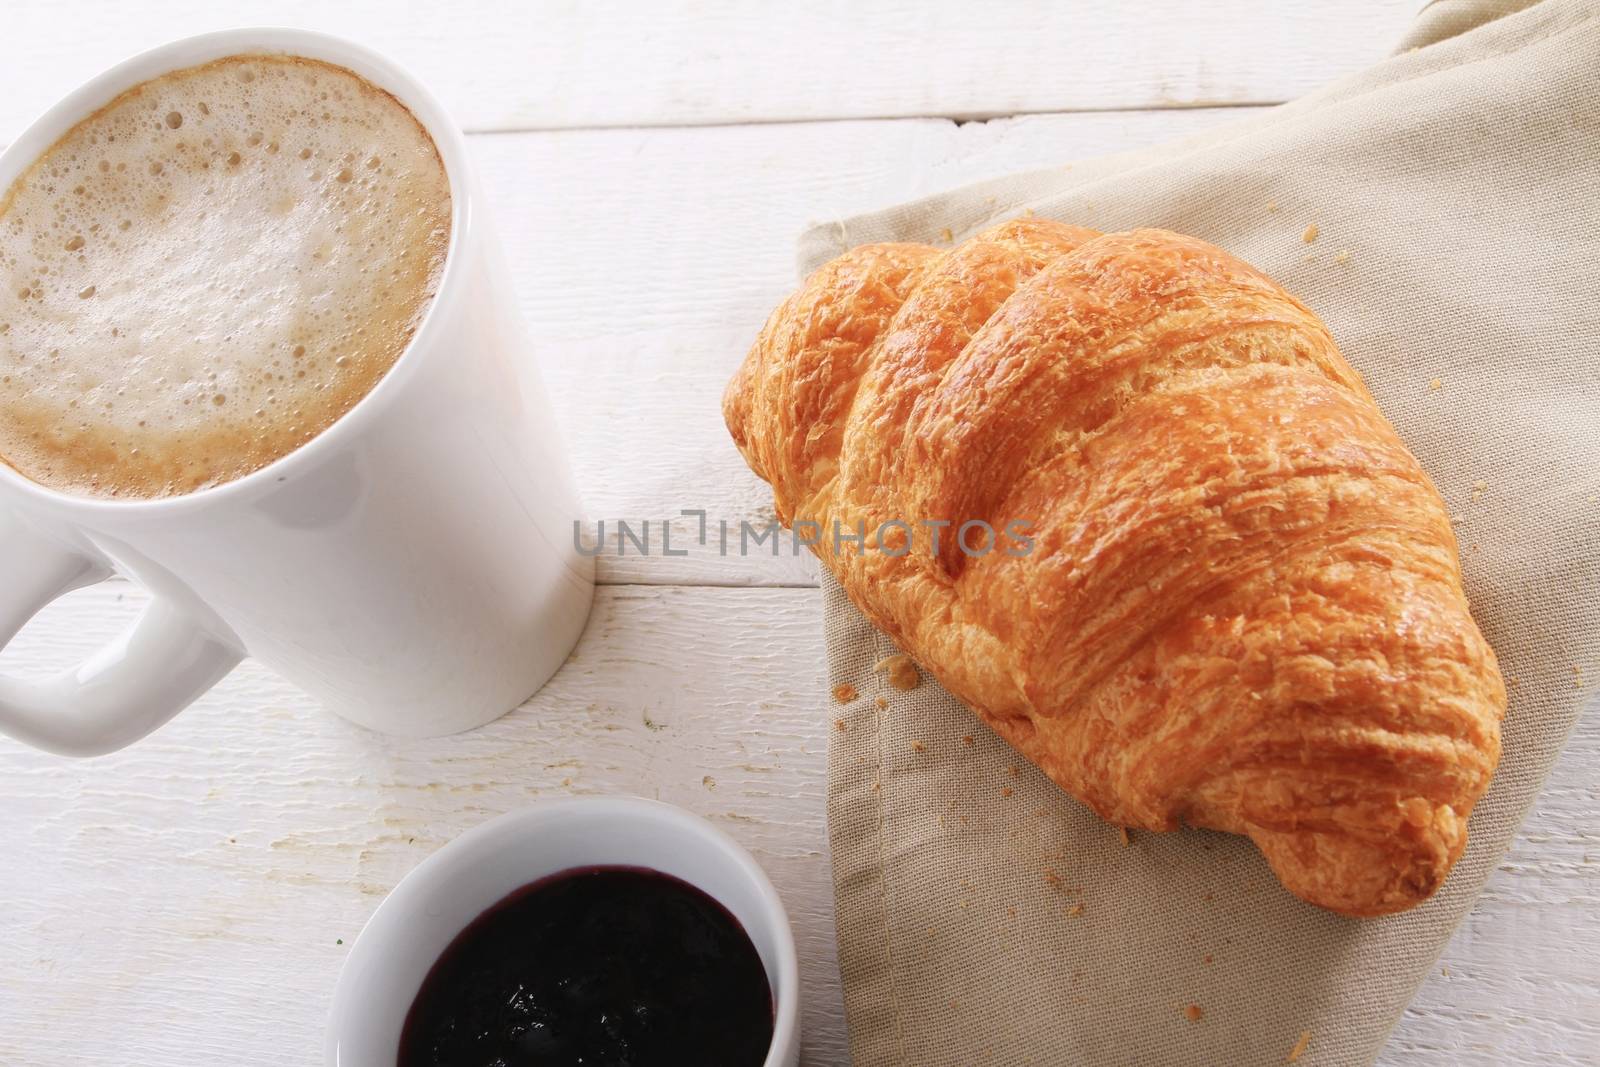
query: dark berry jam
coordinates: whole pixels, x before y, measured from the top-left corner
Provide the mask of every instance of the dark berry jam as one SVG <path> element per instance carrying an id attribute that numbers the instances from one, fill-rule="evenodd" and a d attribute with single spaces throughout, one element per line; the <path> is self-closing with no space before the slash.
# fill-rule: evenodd
<path id="1" fill-rule="evenodd" d="M 750 938 L 728 910 L 700 890 L 674 877 L 638 868 L 602 867 L 567 871 L 519 889 L 478 917 L 453 941 L 427 975 L 408 1014 L 401 1041 L 398 1067 L 758 1067 L 765 1062 L 774 1028 L 773 1001 L 766 973 Z"/>

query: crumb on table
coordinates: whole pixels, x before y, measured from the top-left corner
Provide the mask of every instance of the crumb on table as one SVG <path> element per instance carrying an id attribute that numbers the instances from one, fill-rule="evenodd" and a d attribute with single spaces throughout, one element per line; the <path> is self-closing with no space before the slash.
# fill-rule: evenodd
<path id="1" fill-rule="evenodd" d="M 1308 244 L 1316 241 L 1319 235 L 1319 228 L 1316 223 L 1312 223 L 1307 226 L 1302 235 L 1302 240 Z"/>
<path id="2" fill-rule="evenodd" d="M 1442 379 L 1438 377 L 1435 377 L 1430 380 L 1429 385 L 1430 390 L 1435 391 L 1442 389 L 1443 383 Z"/>
<path id="3" fill-rule="evenodd" d="M 1297 1063 L 1308 1047 L 1311 1039 L 1311 1031 L 1307 1030 L 1301 1032 L 1298 1039 L 1287 1055 L 1285 1063 Z"/>
<path id="4" fill-rule="evenodd" d="M 926 751 L 926 745 L 920 740 L 913 740 L 911 743 L 911 748 L 916 752 L 920 753 Z"/>
<path id="5" fill-rule="evenodd" d="M 882 696 L 875 698 L 874 704 L 880 710 L 886 709 L 888 706 L 888 701 Z"/>
<path id="6" fill-rule="evenodd" d="M 842 683 L 832 688 L 832 695 L 837 702 L 846 704 L 855 700 L 858 695 L 858 691 L 851 685 L 847 683 Z"/>
<path id="7" fill-rule="evenodd" d="M 1198 1022 L 1202 1019 L 1204 1014 L 1203 1010 L 1198 1004 L 1190 1003 L 1184 1010 L 1185 1017 L 1192 1022 Z"/>
<path id="8" fill-rule="evenodd" d="M 836 730 L 842 733 L 847 731 L 847 723 L 841 718 L 836 718 L 834 722 Z"/>
<path id="9" fill-rule="evenodd" d="M 952 231 L 949 227 L 945 227 L 940 232 L 940 239 L 946 243 L 951 243 L 953 240 L 953 235 Z"/>
<path id="10" fill-rule="evenodd" d="M 1002 788 L 1001 795 L 1004 798 L 1008 798 L 1013 795 L 1014 791 L 1012 787 L 1007 786 Z"/>
<path id="11" fill-rule="evenodd" d="M 973 735 L 964 735 L 963 739 L 963 743 L 969 747 L 975 745 L 975 740 Z"/>
<path id="12" fill-rule="evenodd" d="M 1069 917 L 1080 917 L 1084 911 L 1084 905 L 1081 903 L 1075 903 L 1066 910 Z"/>
<path id="13" fill-rule="evenodd" d="M 1119 826 L 1118 830 L 1121 844 L 1125 848 L 1130 846 L 1131 842 L 1131 836 L 1127 826 Z"/>

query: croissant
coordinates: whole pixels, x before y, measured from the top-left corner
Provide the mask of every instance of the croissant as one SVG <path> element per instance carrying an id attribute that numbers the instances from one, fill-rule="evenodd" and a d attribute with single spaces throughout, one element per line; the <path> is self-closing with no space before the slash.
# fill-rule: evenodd
<path id="1" fill-rule="evenodd" d="M 771 317 L 725 393 L 724 416 L 735 443 L 755 473 L 771 484 L 779 519 L 801 531 L 858 609 L 1056 783 L 1112 823 L 1162 832 L 1186 825 L 1249 835 L 1286 888 L 1311 903 L 1354 917 L 1399 912 L 1427 898 L 1442 882 L 1467 841 L 1467 818 L 1497 767 L 1505 692 L 1494 654 L 1468 612 L 1450 519 L 1441 499 L 1315 314 L 1265 276 L 1207 242 L 1157 229 L 1108 234 L 1031 217 L 1000 224 L 948 250 L 917 244 L 863 245 L 818 269 Z"/>

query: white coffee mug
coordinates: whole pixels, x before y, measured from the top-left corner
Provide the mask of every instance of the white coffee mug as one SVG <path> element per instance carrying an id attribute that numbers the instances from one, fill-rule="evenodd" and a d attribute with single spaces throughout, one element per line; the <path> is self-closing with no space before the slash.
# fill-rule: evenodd
<path id="1" fill-rule="evenodd" d="M 436 295 L 406 352 L 367 396 L 314 441 L 237 481 L 182 496 L 139 501 L 83 498 L 50 491 L 0 463 L 0 648 L 51 599 L 119 572 L 147 588 L 152 602 L 126 633 L 77 667 L 41 685 L 0 677 L 0 731 L 51 752 L 90 756 L 128 745 L 162 724 L 251 655 L 346 718 L 389 734 L 430 737 L 478 726 L 504 714 L 541 686 L 564 660 L 583 629 L 592 597 L 593 564 L 572 545 L 579 502 L 460 131 L 429 92 L 393 63 L 353 43 L 305 31 L 254 29 L 207 34 L 156 48 L 114 67 L 53 107 L 0 155 L 0 191 L 78 121 L 129 88 L 169 71 L 244 52 L 289 53 L 342 65 L 394 95 L 414 113 L 439 148 L 452 194 L 451 240 Z"/>

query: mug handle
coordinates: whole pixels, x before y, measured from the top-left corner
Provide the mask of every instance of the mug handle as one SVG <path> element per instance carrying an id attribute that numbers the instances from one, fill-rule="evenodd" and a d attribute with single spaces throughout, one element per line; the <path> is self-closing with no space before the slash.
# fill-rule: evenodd
<path id="1" fill-rule="evenodd" d="M 227 675 L 242 658 L 242 652 L 206 631 L 185 612 L 156 596 L 141 615 L 125 632 L 78 665 L 44 682 L 23 682 L 0 675 L 0 731 L 29 745 L 61 755 L 92 756 L 122 748 L 155 730 Z M 102 562 L 35 533 L 20 522 L 0 520 L 0 650 L 41 609 L 65 593 L 104 581 L 113 571 Z"/>

